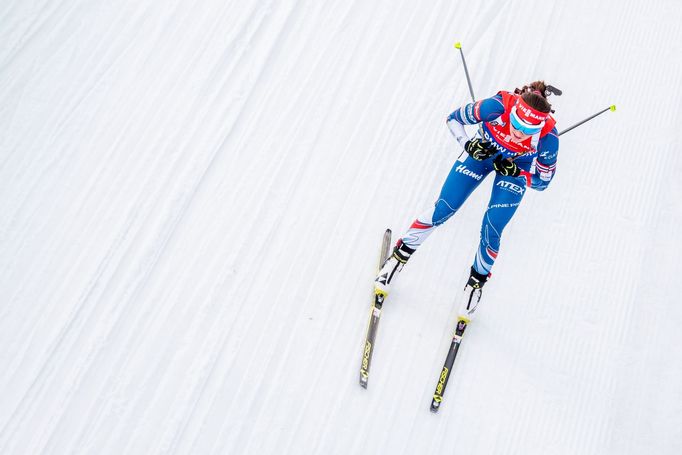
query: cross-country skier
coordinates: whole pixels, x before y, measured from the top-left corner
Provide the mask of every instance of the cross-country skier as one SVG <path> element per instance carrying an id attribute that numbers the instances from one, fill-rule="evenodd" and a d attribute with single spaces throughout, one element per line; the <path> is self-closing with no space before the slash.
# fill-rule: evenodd
<path id="1" fill-rule="evenodd" d="M 491 269 L 498 254 L 502 232 L 516 211 L 528 187 L 541 191 L 547 188 L 555 173 L 559 142 L 555 121 L 550 114 L 552 110 L 547 98 L 551 94 L 561 95 L 561 91 L 541 81 L 536 81 L 512 92 L 501 91 L 492 97 L 468 104 L 448 115 L 447 126 L 464 150 L 452 167 L 434 207 L 419 216 L 397 242 L 392 254 L 384 264 L 375 280 L 375 292 L 383 301 L 396 277 L 410 257 L 434 230 L 452 216 L 489 173 L 496 172 L 489 204 L 482 221 L 480 244 L 464 292 L 459 316 L 470 320 L 482 295 L 482 288 L 491 275 Z M 480 124 L 477 133 L 470 139 L 463 125 Z"/>

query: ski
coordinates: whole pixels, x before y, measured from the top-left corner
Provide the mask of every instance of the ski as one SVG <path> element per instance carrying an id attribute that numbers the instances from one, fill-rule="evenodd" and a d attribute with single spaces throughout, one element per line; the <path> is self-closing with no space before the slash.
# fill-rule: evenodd
<path id="1" fill-rule="evenodd" d="M 359 381 L 361 386 L 366 389 L 368 384 L 369 374 L 377 330 L 380 319 L 385 296 L 374 292 L 373 293 L 371 308 L 363 349 Z M 383 238 L 379 261 L 379 269 L 389 256 L 392 232 L 390 229 L 386 229 Z"/>
<path id="2" fill-rule="evenodd" d="M 442 370 L 438 380 L 431 404 L 430 410 L 435 413 L 439 410 L 448 381 L 450 377 L 455 360 L 457 354 L 466 328 L 469 321 L 463 317 L 459 317 L 449 350 Z"/>

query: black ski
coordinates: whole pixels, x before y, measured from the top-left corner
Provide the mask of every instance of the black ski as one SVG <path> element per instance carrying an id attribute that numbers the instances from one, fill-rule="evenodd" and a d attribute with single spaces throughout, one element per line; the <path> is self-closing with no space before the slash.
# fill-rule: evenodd
<path id="1" fill-rule="evenodd" d="M 432 399 L 430 410 L 435 413 L 439 410 L 448 381 L 450 377 L 456 356 L 461 343 L 462 338 L 468 322 L 465 318 L 460 317 L 458 320 L 455 332 L 442 370 Z"/>
<path id="2" fill-rule="evenodd" d="M 359 382 L 363 388 L 367 388 L 372 357 L 378 325 L 380 320 L 382 308 L 384 301 L 384 295 L 373 292 L 372 302 L 369 320 L 363 350 L 360 372 Z M 379 260 L 379 267 L 381 267 L 388 257 L 390 251 L 392 231 L 388 228 L 384 233 Z"/>

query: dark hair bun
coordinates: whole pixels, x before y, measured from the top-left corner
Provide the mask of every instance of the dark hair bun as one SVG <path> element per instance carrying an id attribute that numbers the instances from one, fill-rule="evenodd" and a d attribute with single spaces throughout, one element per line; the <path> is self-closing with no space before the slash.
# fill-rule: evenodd
<path id="1" fill-rule="evenodd" d="M 523 86 L 522 88 L 516 88 L 514 93 L 521 96 L 524 101 L 533 108 L 541 112 L 550 113 L 555 111 L 551 109 L 551 105 L 547 99 L 550 94 L 556 94 L 556 90 L 560 96 L 561 91 L 543 81 L 539 80 Z"/>

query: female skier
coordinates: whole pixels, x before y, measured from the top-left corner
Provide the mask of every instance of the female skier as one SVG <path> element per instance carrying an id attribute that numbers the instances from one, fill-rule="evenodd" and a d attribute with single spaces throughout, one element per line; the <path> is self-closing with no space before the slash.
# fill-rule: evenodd
<path id="1" fill-rule="evenodd" d="M 547 98 L 551 94 L 561 95 L 561 91 L 541 81 L 536 81 L 512 92 L 501 91 L 492 97 L 468 104 L 448 115 L 447 126 L 464 150 L 452 167 L 434 207 L 418 217 L 398 241 L 391 256 L 383 265 L 375 281 L 375 293 L 379 302 L 383 302 L 397 275 L 414 252 L 434 230 L 452 216 L 489 173 L 496 171 L 491 197 L 482 222 L 480 242 L 464 292 L 459 317 L 470 321 L 482 294 L 482 288 L 491 275 L 490 271 L 499 251 L 501 234 L 519 206 L 527 187 L 542 191 L 549 185 L 555 172 L 559 143 L 555 121 L 550 114 L 552 110 Z M 480 125 L 473 139 L 468 137 L 463 125 Z"/>

